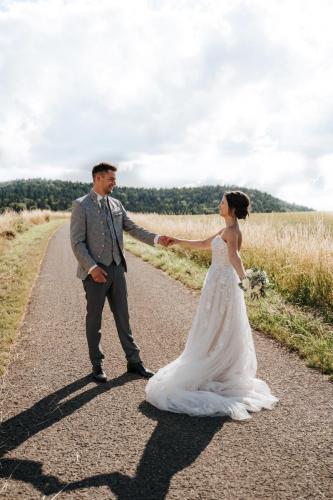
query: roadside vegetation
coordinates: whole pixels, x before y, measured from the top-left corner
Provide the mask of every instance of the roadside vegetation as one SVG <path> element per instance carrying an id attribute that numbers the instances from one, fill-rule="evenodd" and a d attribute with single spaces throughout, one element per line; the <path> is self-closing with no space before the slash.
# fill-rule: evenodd
<path id="1" fill-rule="evenodd" d="M 7 211 L 0 216 L 0 376 L 4 373 L 9 357 L 9 351 L 15 339 L 36 277 L 50 237 L 61 224 L 68 218 L 68 214 L 59 212 L 55 213 L 48 211 L 35 210 L 31 211 L 23 211 L 19 213 Z"/>
<path id="2" fill-rule="evenodd" d="M 256 266 L 266 271 L 273 285 L 266 298 L 254 301 L 248 300 L 248 310 L 251 323 L 254 328 L 267 334 L 301 355 L 311 367 L 316 367 L 333 378 L 333 213 L 313 213 L 259 214 L 252 214 L 249 220 L 243 223 L 244 244 L 242 250 L 242 255 L 246 268 Z M 200 290 L 211 258 L 211 251 L 193 251 L 176 246 L 169 249 L 148 247 L 127 236 L 126 243 L 128 250 L 155 265 L 194 290 Z M 184 216 L 165 216 L 154 214 L 132 214 L 133 219 L 139 224 L 153 231 L 178 237 L 193 239 L 202 239 L 215 233 L 222 227 L 220 217 L 216 215 Z"/>

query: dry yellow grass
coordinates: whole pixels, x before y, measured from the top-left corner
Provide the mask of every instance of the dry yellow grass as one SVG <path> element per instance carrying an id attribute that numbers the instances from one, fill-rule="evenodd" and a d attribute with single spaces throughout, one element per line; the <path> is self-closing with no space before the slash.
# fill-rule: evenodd
<path id="1" fill-rule="evenodd" d="M 31 211 L 25 210 L 18 213 L 10 210 L 6 211 L 0 215 L 0 238 L 9 239 L 15 238 L 16 234 L 23 232 L 33 225 L 37 225 L 57 219 L 63 219 L 70 216 L 65 212 L 52 212 L 49 210 L 40 210 L 36 209 Z"/>
<path id="2" fill-rule="evenodd" d="M 14 341 L 34 280 L 47 245 L 48 239 L 59 226 L 66 221 L 68 214 L 37 210 L 16 213 L 12 212 L 6 212 L 0 216 L 0 376 L 3 373 L 8 362 L 10 348 Z"/>
<path id="3" fill-rule="evenodd" d="M 297 303 L 317 307 L 329 318 L 333 319 L 333 213 L 314 213 L 251 214 L 250 219 L 242 223 L 243 237 L 242 256 L 247 267 L 257 266 L 266 270 L 281 293 L 289 299 Z M 190 239 L 202 239 L 215 233 L 223 227 L 223 221 L 218 215 L 182 216 L 176 216 L 152 214 L 132 214 L 132 218 L 140 225 L 157 232 Z M 189 256 L 207 265 L 210 257 L 208 252 L 192 252 L 186 251 Z M 177 248 L 178 253 L 184 253 L 183 249 Z"/>

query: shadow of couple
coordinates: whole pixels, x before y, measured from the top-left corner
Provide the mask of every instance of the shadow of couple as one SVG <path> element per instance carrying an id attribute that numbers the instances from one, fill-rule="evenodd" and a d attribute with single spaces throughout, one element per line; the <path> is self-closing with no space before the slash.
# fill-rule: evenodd
<path id="1" fill-rule="evenodd" d="M 45 496 L 54 495 L 62 491 L 67 492 L 83 489 L 107 486 L 118 499 L 152 499 L 157 500 L 164 499 L 169 489 L 170 481 L 175 474 L 192 464 L 210 442 L 217 431 L 221 429 L 228 418 L 216 417 L 200 418 L 160 411 L 146 402 L 139 404 L 139 410 L 148 418 L 158 422 L 147 443 L 136 470 L 134 477 L 124 475 L 116 471 L 105 474 L 99 474 L 68 483 L 55 476 L 43 473 L 43 463 L 35 461 L 22 459 L 6 458 L 5 455 L 36 434 L 73 413 L 97 396 L 111 389 L 125 384 L 133 380 L 133 375 L 126 373 L 101 385 L 96 385 L 70 398 L 73 393 L 82 389 L 91 382 L 91 376 L 86 376 L 71 383 L 37 402 L 28 409 L 2 423 L 0 429 L 0 477 L 28 483 Z M 3 489 L 7 488 L 5 483 Z"/>

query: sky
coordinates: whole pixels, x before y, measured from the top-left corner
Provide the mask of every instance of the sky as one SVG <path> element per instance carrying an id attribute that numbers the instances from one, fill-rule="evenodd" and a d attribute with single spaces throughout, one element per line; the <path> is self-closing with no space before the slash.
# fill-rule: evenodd
<path id="1" fill-rule="evenodd" d="M 0 182 L 15 179 L 36 177 L 90 182 L 92 166 L 102 161 L 114 162 L 119 166 L 118 185 L 142 187 L 170 187 L 230 184 L 263 190 L 284 200 L 333 212 L 333 1 L 327 0 L 0 0 Z"/>

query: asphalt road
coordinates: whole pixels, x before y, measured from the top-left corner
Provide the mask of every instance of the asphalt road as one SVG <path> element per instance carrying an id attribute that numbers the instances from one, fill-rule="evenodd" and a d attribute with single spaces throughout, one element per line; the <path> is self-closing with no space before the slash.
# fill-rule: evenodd
<path id="1" fill-rule="evenodd" d="M 263 335 L 255 334 L 259 376 L 267 381 L 280 402 L 274 410 L 256 413 L 250 421 L 236 422 L 226 418 L 194 418 L 159 411 L 144 401 L 145 380 L 125 373 L 126 364 L 109 310 L 105 306 L 103 328 L 103 348 L 106 355 L 105 365 L 110 381 L 103 385 L 96 385 L 91 378 L 84 330 L 85 300 L 81 282 L 75 276 L 76 264 L 69 245 L 69 229 L 67 224 L 57 232 L 51 241 L 29 304 L 18 342 L 12 352 L 12 361 L 1 385 L 0 472 L 0 496 L 10 499 L 48 498 L 145 500 L 176 499 L 317 499 L 333 497 L 332 474 L 333 384 L 324 376 L 306 367 L 303 361 Z M 129 271 L 127 275 L 132 329 L 147 366 L 155 370 L 176 357 L 182 350 L 198 300 L 195 295 L 160 271 L 128 254 Z"/>

